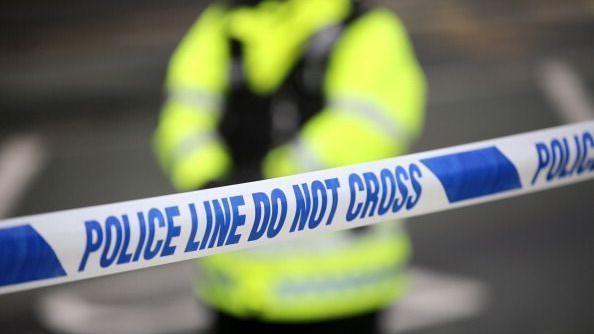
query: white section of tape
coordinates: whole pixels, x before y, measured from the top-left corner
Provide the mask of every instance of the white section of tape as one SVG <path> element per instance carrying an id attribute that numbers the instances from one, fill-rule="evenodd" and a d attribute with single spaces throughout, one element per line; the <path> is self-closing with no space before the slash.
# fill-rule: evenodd
<path id="1" fill-rule="evenodd" d="M 0 222 L 0 293 L 29 289 L 186 260 L 316 234 L 347 229 L 501 199 L 587 180 L 594 178 L 594 121 L 576 124 L 357 165 L 225 187 L 10 219 Z"/>

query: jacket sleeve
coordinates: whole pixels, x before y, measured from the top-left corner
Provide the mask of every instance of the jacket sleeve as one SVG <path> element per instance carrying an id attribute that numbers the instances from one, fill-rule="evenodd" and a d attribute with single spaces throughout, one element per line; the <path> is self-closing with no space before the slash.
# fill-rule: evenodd
<path id="1" fill-rule="evenodd" d="M 208 182 L 219 179 L 227 174 L 231 164 L 227 150 L 217 134 L 216 129 L 221 116 L 222 95 L 227 88 L 227 80 L 229 52 L 224 32 L 224 20 L 225 10 L 217 6 L 211 6 L 201 16 L 184 38 L 174 53 L 170 62 L 165 86 L 167 97 L 161 112 L 158 126 L 154 136 L 154 147 L 162 166 L 171 179 L 174 186 L 179 190 L 191 190 L 199 188 Z"/>
<path id="2" fill-rule="evenodd" d="M 272 150 L 264 160 L 263 171 L 266 177 L 275 177 L 324 168 L 330 168 L 386 158 L 405 153 L 414 139 L 420 135 L 424 119 L 425 83 L 423 74 L 418 64 L 404 28 L 396 16 L 387 10 L 375 10 L 362 17 L 349 26 L 337 44 L 331 56 L 326 75 L 324 91 L 327 103 L 322 111 L 305 124 L 299 136 L 291 143 Z"/>

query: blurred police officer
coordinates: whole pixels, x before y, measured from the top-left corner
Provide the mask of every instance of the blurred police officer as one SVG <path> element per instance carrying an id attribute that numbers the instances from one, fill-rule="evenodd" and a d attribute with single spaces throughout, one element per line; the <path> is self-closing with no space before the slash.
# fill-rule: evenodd
<path id="1" fill-rule="evenodd" d="M 171 60 L 166 85 L 167 97 L 155 136 L 155 148 L 163 168 L 179 191 L 194 190 L 219 184 L 243 182 L 359 163 L 403 154 L 422 130 L 425 86 L 423 77 L 402 23 L 389 10 L 368 8 L 350 0 L 286 0 L 282 1 L 231 1 L 215 3 L 205 10 L 178 47 Z M 218 330 L 292 330 L 328 333 L 340 328 L 374 330 L 378 311 L 405 295 L 407 280 L 403 272 L 410 253 L 409 242 L 398 221 L 353 232 L 344 232 L 278 245 L 207 257 L 199 261 L 194 291 L 219 314 Z"/>

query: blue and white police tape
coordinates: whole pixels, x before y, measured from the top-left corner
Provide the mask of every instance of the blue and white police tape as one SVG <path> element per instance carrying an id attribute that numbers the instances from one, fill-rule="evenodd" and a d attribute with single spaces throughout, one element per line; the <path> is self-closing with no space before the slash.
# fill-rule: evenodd
<path id="1" fill-rule="evenodd" d="M 324 232 L 341 230 L 481 203 L 587 180 L 594 178 L 594 121 L 576 124 L 374 162 L 280 178 L 199 191 L 22 217 L 0 221 L 0 293 L 4 293 L 67 282 L 196 258 Z"/>

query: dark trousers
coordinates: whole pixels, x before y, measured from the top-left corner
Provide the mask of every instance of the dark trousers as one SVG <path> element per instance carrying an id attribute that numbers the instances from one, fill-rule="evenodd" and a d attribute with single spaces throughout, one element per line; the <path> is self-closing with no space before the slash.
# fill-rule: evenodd
<path id="1" fill-rule="evenodd" d="M 379 333 L 379 312 L 375 312 L 362 315 L 330 321 L 292 324 L 267 323 L 249 319 L 241 319 L 222 313 L 217 313 L 214 329 L 214 333 L 260 333 L 264 334 L 269 333 L 280 333 L 284 334 L 295 333 L 319 334 L 372 333 Z"/>

